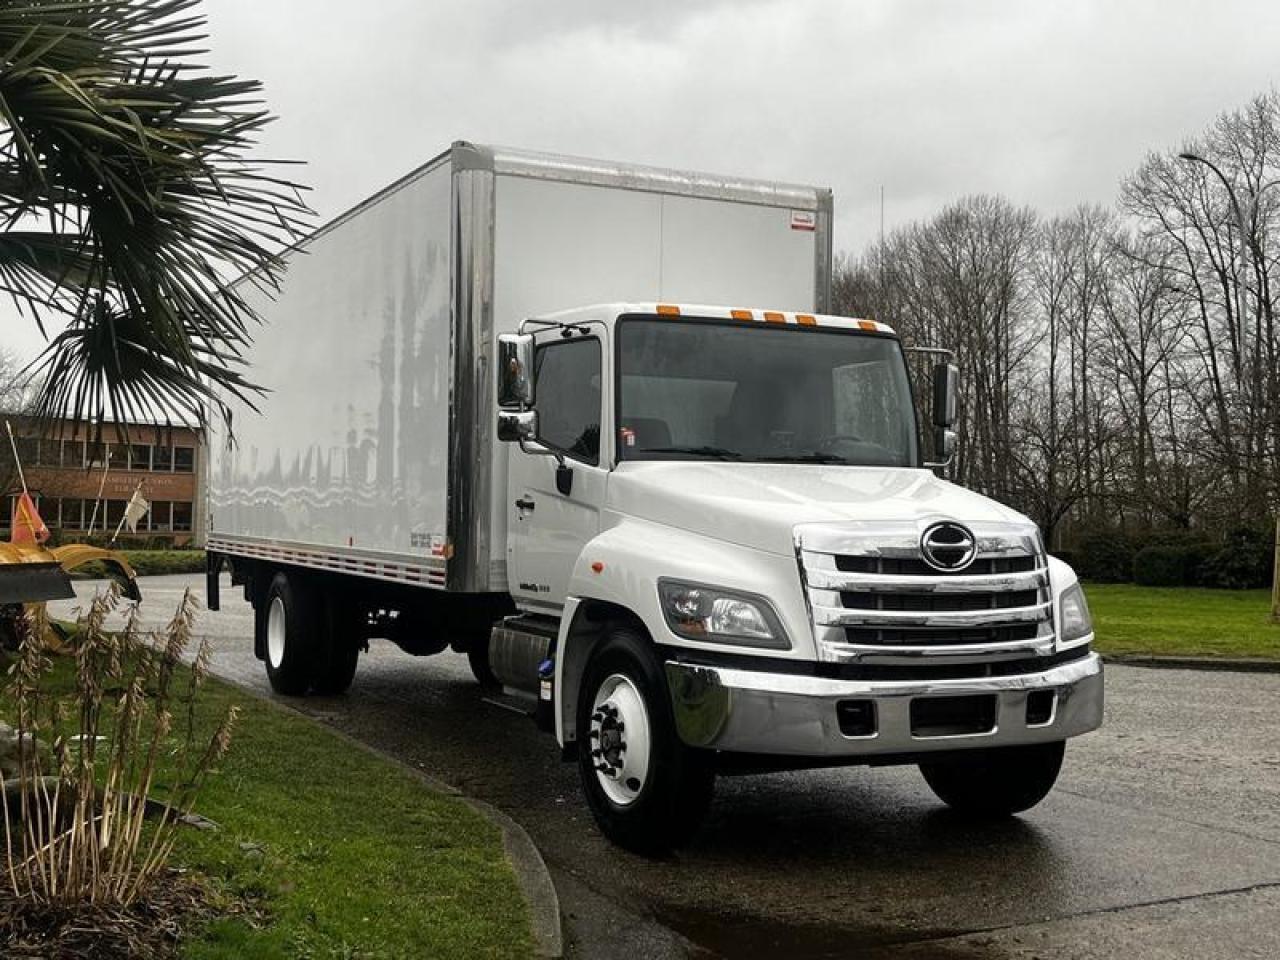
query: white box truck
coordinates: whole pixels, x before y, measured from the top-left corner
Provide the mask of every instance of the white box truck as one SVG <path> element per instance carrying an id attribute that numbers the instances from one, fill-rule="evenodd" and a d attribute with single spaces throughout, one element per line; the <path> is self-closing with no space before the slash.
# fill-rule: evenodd
<path id="1" fill-rule="evenodd" d="M 925 463 L 903 344 L 880 322 L 829 316 L 832 206 L 828 190 L 459 144 L 317 232 L 292 253 L 282 290 L 263 298 L 251 378 L 271 391 L 210 444 L 209 607 L 218 608 L 218 573 L 226 566 L 255 609 L 254 645 L 275 690 L 292 696 L 346 691 L 369 637 L 387 637 L 412 655 L 466 651 L 478 680 L 521 697 L 579 768 L 586 800 L 606 836 L 634 850 L 661 851 L 688 837 L 708 804 L 716 773 L 842 764 L 916 764 L 942 801 L 975 814 L 1011 814 L 1036 804 L 1056 781 L 1066 739 L 1100 726 L 1104 691 L 1088 608 L 1073 571 L 1046 553 L 1036 527 L 1021 514 L 942 480 Z M 935 447 L 950 445 L 957 369 L 943 359 L 932 376 Z"/>

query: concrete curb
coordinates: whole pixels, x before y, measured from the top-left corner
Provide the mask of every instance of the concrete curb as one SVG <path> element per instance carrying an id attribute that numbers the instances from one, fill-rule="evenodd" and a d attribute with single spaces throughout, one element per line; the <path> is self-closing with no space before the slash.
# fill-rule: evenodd
<path id="1" fill-rule="evenodd" d="M 278 709 L 299 715 L 321 726 L 352 746 L 404 770 L 433 790 L 458 799 L 489 821 L 501 832 L 504 851 L 529 909 L 536 957 L 557 960 L 564 955 L 564 941 L 559 898 L 543 858 L 525 829 L 509 816 L 486 802 L 467 796 L 457 788 L 408 764 L 391 754 L 356 738 L 314 714 L 230 679 L 218 676 L 223 681 Z"/>
<path id="2" fill-rule="evenodd" d="M 507 815 L 486 802 L 459 795 L 464 802 L 496 825 L 502 831 L 504 848 L 526 901 L 529 905 L 536 957 L 556 959 L 563 957 L 564 947 L 561 912 L 558 894 L 542 856 L 526 830 Z"/>
<path id="3" fill-rule="evenodd" d="M 1104 662 L 1120 665 L 1160 669 L 1175 669 L 1259 673 L 1280 673 L 1280 659 L 1250 658 L 1231 658 L 1184 656 L 1163 656 L 1132 654 L 1103 655 Z"/>

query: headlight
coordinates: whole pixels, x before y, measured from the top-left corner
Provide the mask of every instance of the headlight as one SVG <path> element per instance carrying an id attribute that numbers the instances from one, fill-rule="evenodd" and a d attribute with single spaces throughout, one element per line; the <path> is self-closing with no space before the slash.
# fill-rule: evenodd
<path id="1" fill-rule="evenodd" d="M 790 643 L 772 607 L 765 598 L 698 584 L 664 579 L 658 583 L 661 604 L 668 626 L 679 636 L 698 641 L 729 643 L 745 646 L 789 649 Z"/>
<path id="2" fill-rule="evenodd" d="M 1081 586 L 1077 583 L 1064 590 L 1059 598 L 1059 645 L 1070 644 L 1083 638 L 1091 633 L 1093 629 L 1091 615 Z"/>

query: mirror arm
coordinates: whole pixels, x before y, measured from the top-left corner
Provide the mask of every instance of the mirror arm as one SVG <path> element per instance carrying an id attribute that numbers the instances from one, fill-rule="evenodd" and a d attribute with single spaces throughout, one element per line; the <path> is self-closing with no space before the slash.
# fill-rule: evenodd
<path id="1" fill-rule="evenodd" d="M 565 460 L 563 454 L 559 451 L 550 448 L 536 440 L 520 440 L 518 443 L 519 447 L 523 453 L 535 456 L 548 456 L 553 457 L 556 461 L 558 466 L 565 466 Z"/>

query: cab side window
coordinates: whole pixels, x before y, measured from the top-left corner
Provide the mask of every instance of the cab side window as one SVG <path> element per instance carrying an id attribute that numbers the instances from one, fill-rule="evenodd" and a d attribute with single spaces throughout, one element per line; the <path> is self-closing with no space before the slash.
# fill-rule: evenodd
<path id="1" fill-rule="evenodd" d="M 601 400 L 601 348 L 598 339 L 585 338 L 549 343 L 539 347 L 535 359 L 535 382 L 539 440 L 545 445 L 566 455 L 594 465 L 599 463 Z"/>

